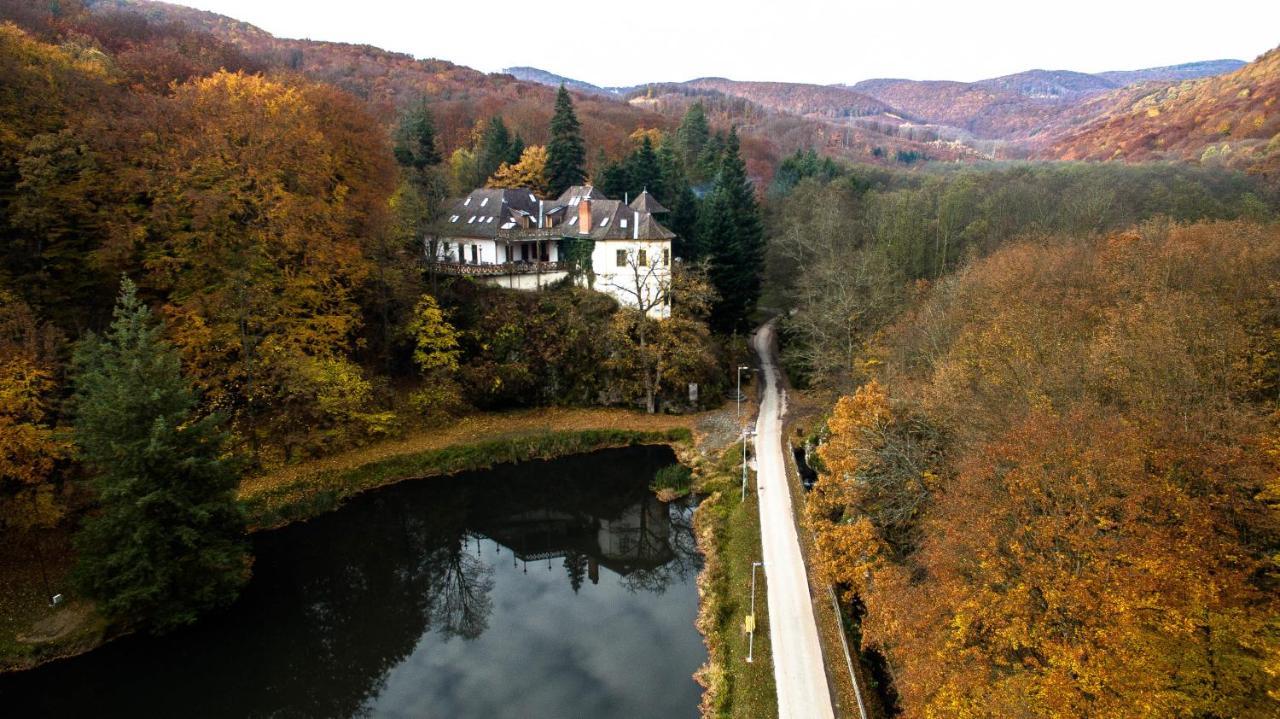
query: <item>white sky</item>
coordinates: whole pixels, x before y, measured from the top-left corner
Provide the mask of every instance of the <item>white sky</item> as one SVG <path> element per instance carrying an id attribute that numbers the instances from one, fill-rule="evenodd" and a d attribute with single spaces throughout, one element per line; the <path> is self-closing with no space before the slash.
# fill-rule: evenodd
<path id="1" fill-rule="evenodd" d="M 1221 58 L 1251 59 L 1280 43 L 1280 0 L 1239 0 L 1226 4 L 1182 0 L 877 0 L 873 1 L 785 0 L 778 2 L 706 0 L 633 0 L 623 3 L 462 0 L 181 0 L 181 4 L 217 12 L 252 23 L 278 36 L 362 43 L 423 57 L 437 57 L 488 72 L 526 64 L 599 85 L 628 85 L 717 75 L 742 80 L 778 80 L 827 84 L 880 77 L 971 81 L 1035 68 L 1093 72 L 1131 69 Z"/>

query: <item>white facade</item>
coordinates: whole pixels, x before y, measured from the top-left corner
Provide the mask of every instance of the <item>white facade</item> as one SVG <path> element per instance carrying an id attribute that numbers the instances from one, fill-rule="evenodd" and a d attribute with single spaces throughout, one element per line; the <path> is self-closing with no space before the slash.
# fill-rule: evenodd
<path id="1" fill-rule="evenodd" d="M 593 289 L 613 296 L 623 306 L 645 308 L 647 316 L 663 320 L 671 315 L 671 240 L 611 240 L 596 240 L 592 254 Z"/>

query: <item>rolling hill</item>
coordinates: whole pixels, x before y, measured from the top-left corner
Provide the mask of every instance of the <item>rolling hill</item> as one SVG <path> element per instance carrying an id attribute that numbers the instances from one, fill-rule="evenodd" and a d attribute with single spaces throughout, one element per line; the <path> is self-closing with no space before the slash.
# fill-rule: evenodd
<path id="1" fill-rule="evenodd" d="M 1219 163 L 1275 175 L 1280 169 L 1280 47 L 1229 74 L 1174 83 L 1145 83 L 1106 94 L 1090 103 L 1091 119 L 1075 127 L 1058 129 L 1059 137 L 1042 152 L 1042 156 L 1070 160 L 1197 160 L 1203 163 Z"/>

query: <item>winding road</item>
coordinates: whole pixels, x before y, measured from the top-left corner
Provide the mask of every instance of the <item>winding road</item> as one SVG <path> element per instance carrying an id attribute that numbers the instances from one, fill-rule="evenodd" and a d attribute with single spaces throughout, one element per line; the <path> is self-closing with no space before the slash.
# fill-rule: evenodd
<path id="1" fill-rule="evenodd" d="M 756 427 L 755 441 L 757 464 L 756 490 L 759 501 L 764 568 L 766 573 L 770 636 L 780 719 L 825 719 L 834 716 L 809 589 L 809 585 L 797 535 L 782 449 L 782 413 L 777 367 L 773 357 L 774 319 L 758 328 L 752 341 L 760 360 L 764 384 Z"/>

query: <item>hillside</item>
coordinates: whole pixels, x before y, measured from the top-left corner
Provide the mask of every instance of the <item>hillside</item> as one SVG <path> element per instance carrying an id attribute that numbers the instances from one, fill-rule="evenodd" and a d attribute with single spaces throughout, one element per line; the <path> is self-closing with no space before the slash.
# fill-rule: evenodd
<path id="1" fill-rule="evenodd" d="M 623 93 L 617 88 L 605 88 L 583 81 L 567 77 L 534 67 L 522 66 L 504 68 L 503 73 L 510 75 L 521 81 L 530 82 L 555 87 L 562 85 L 571 90 L 582 93 L 609 96 L 615 96 Z"/>
<path id="2" fill-rule="evenodd" d="M 1280 47 L 1230 74 L 1170 84 L 1150 83 L 1120 90 L 1095 99 L 1095 119 L 1067 131 L 1043 153 L 1048 157 L 1067 160 L 1113 160 L 1136 161 L 1171 159 L 1218 163 L 1273 175 L 1280 170 L 1280 108 L 1276 107 L 1280 91 Z"/>
<path id="3" fill-rule="evenodd" d="M 1097 76 L 1110 80 L 1120 86 L 1135 84 L 1140 82 L 1159 81 L 1171 82 L 1225 74 L 1236 71 L 1248 63 L 1235 59 L 1221 59 L 1206 61 L 1185 63 L 1176 65 L 1125 71 L 1109 71 L 1097 73 Z"/>
<path id="4" fill-rule="evenodd" d="M 747 99 L 766 108 L 795 115 L 833 119 L 859 117 L 895 112 L 893 107 L 865 94 L 839 86 L 825 86 L 800 83 L 735 81 L 723 78 L 699 78 L 682 84 L 693 88 L 713 90 Z"/>

